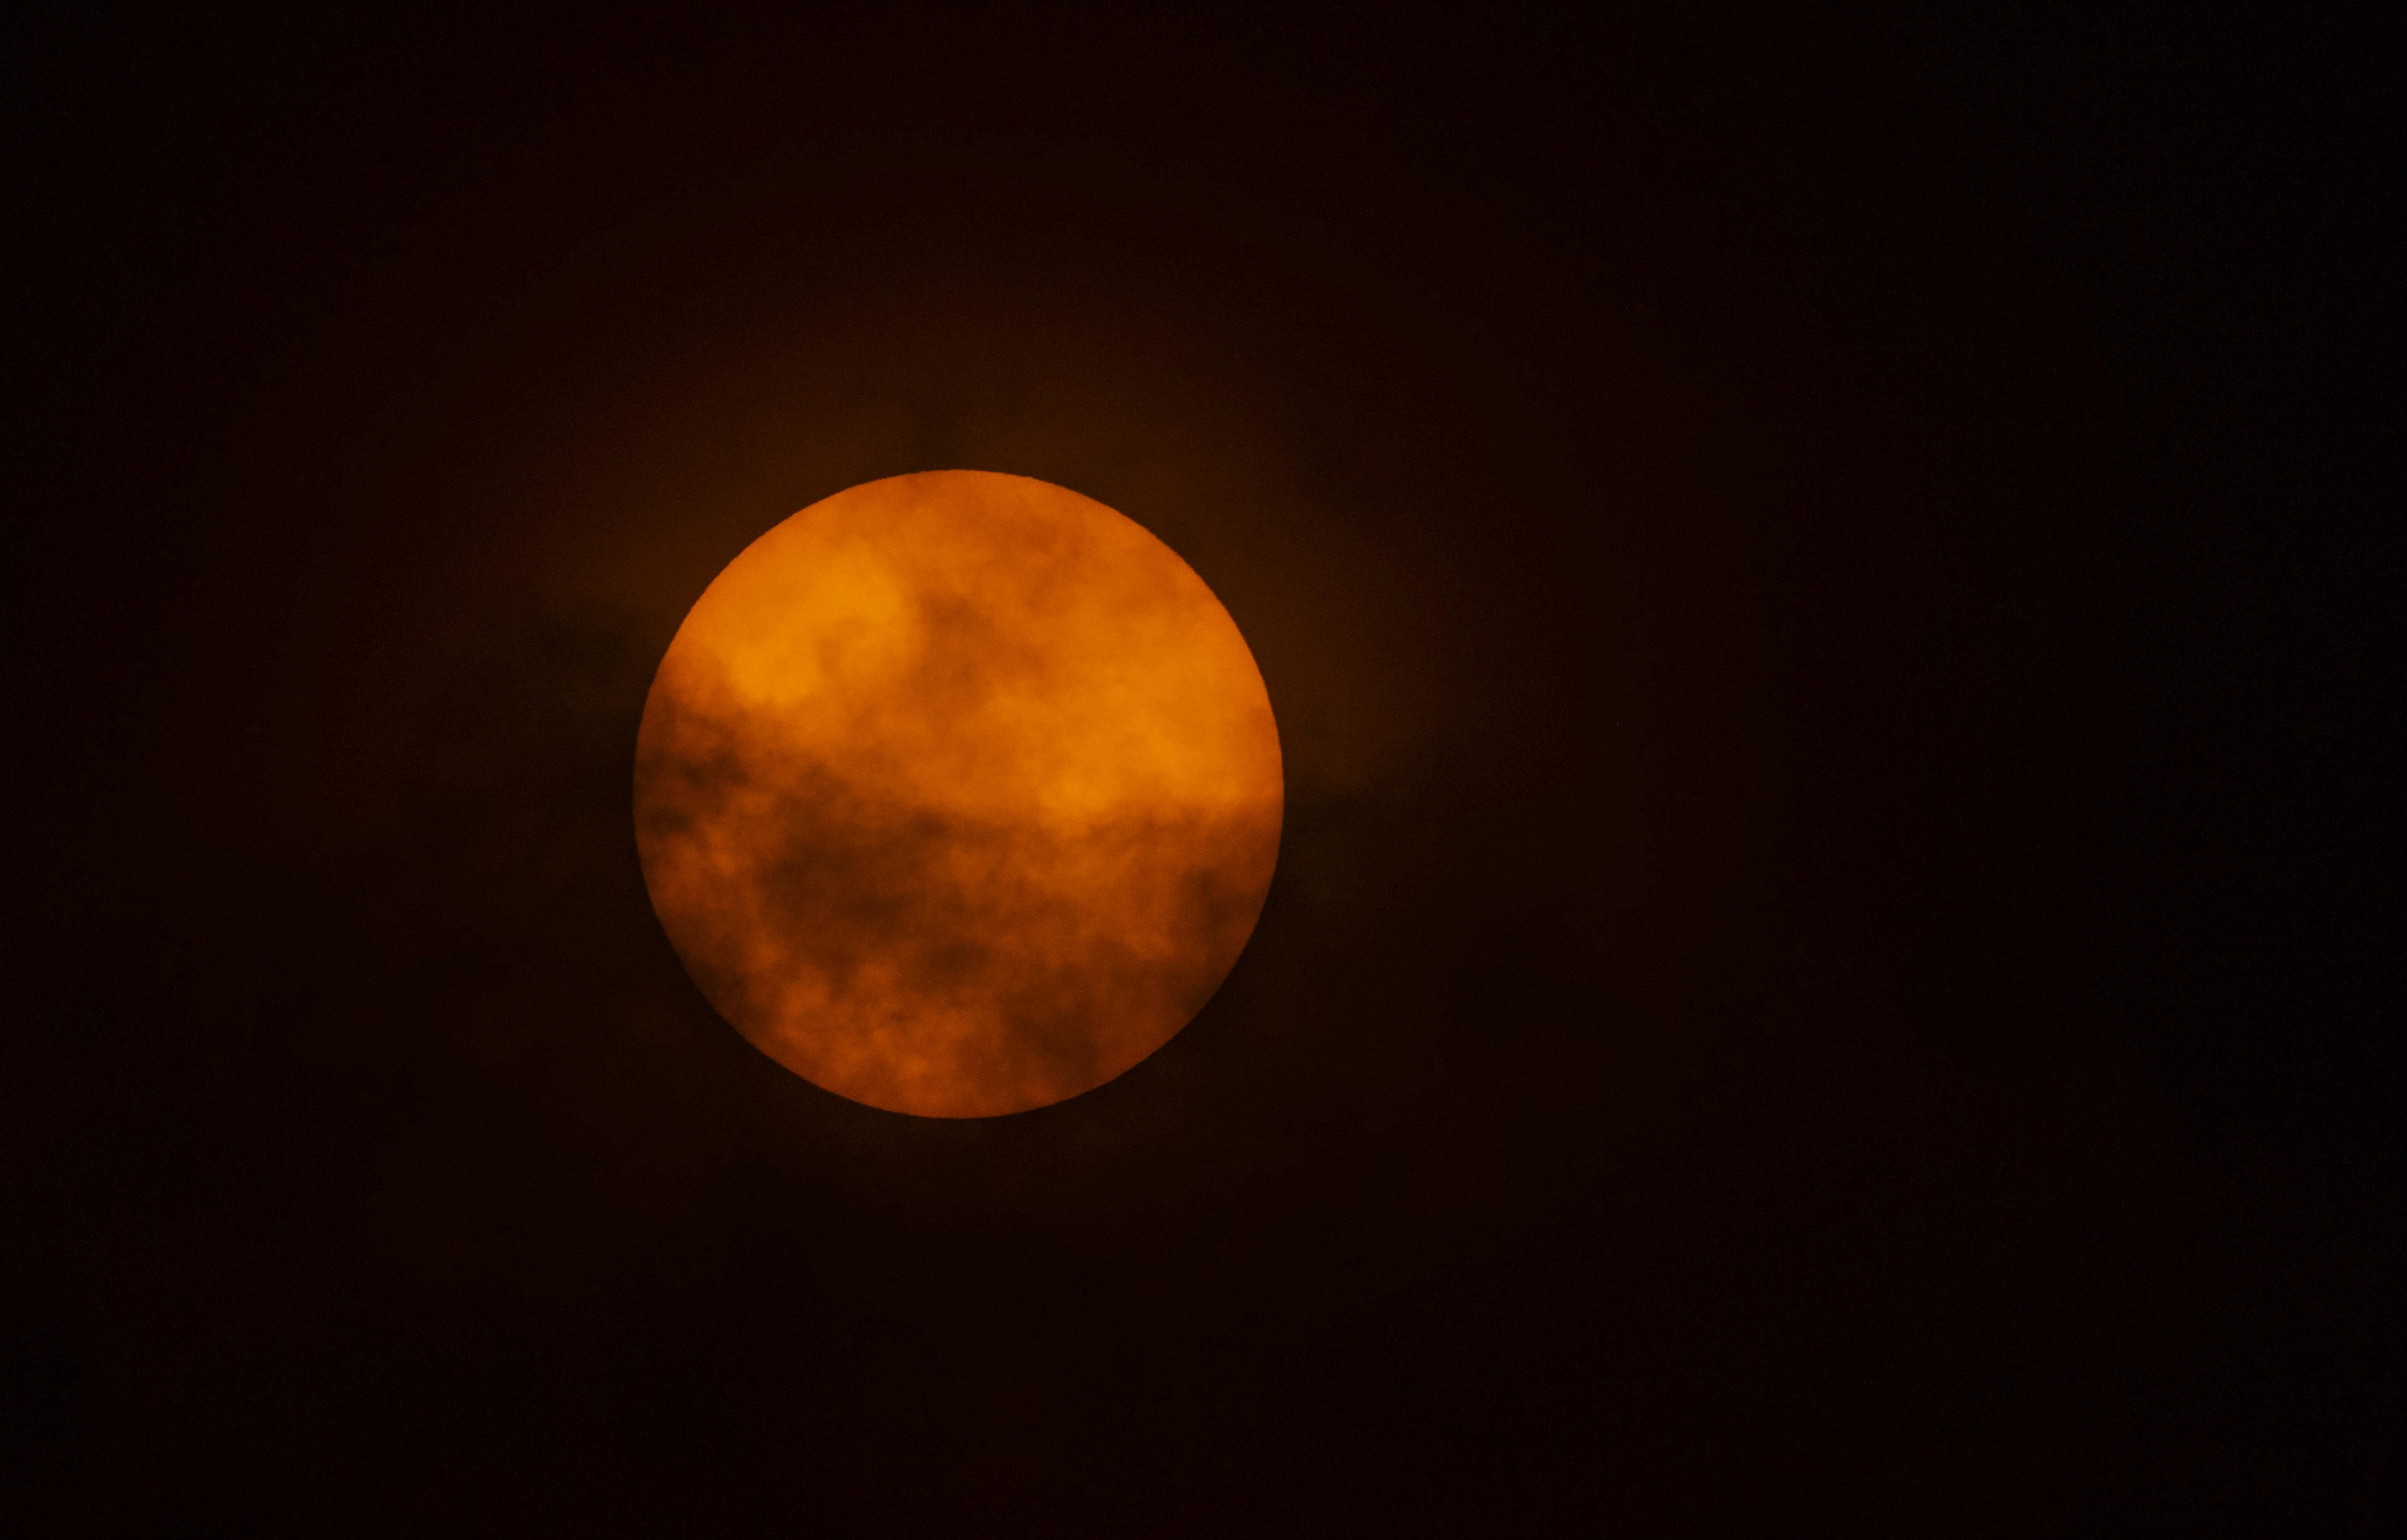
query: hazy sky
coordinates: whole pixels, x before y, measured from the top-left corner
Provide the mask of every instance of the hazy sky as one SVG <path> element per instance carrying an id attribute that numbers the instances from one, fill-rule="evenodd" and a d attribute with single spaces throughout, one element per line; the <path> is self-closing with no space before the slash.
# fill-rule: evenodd
<path id="1" fill-rule="evenodd" d="M 1802 17 L 1775 27 L 1530 13 L 1154 22 L 883 9 L 849 22 L 89 21 L 36 40 L 25 73 L 25 548 L 10 563 L 12 749 L 25 776 L 6 1091 L 7 1427 L 51 1474 L 41 1533 L 157 1533 L 162 1521 L 252 1533 L 2374 1533 L 2388 1504 L 2374 1412 L 2396 1188 L 2360 974 L 2370 966 L 2371 561 L 2343 533 L 2398 409 L 2374 352 L 2372 195 L 2350 169 L 2365 51 L 2307 28 Z M 1129 514 L 1209 583 L 1260 663 L 1287 767 L 1279 865 L 1252 943 L 1192 1026 L 1108 1086 L 1041 1111 L 970 1123 L 901 1118 L 823 1093 L 752 1049 L 693 987 L 646 898 L 629 810 L 644 694 L 686 608 L 738 550 L 799 507 L 873 478 L 951 467 L 1042 478 Z"/>

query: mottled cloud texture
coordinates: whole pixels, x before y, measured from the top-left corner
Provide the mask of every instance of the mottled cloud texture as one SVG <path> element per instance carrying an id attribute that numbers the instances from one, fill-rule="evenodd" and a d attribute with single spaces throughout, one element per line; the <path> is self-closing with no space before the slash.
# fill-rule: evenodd
<path id="1" fill-rule="evenodd" d="M 1175 1035 L 1215 991 L 1250 934 L 1272 877 L 1284 806 L 1279 739 L 1259 670 L 1233 621 L 1200 578 L 1152 535 L 1103 505 L 1041 480 L 949 470 L 873 481 L 812 505 L 762 535 L 728 566 L 692 608 L 655 677 L 638 740 L 634 820 L 647 882 L 672 943 L 711 1002 L 764 1052 L 827 1090 L 880 1107 L 933 1117 L 986 1117 L 1050 1104 L 1112 1079 Z"/>

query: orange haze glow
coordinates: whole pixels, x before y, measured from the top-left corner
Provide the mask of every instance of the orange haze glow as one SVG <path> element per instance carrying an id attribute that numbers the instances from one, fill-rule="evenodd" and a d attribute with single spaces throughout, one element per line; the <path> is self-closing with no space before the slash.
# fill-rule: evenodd
<path id="1" fill-rule="evenodd" d="M 691 610 L 658 669 L 638 735 L 634 827 L 648 891 L 673 945 L 707 998 L 759 1048 L 816 1085 L 870 1105 L 928 1117 L 981 1117 L 1043 1106 L 1104 1084 L 1155 1051 L 1203 1007 L 1246 945 L 1269 888 L 1284 809 L 1280 743 L 1262 680 L 1236 624 L 1194 571 L 1147 531 L 1104 505 L 1043 480 L 947 470 L 871 481 L 812 505 L 764 534 L 723 570 Z"/>

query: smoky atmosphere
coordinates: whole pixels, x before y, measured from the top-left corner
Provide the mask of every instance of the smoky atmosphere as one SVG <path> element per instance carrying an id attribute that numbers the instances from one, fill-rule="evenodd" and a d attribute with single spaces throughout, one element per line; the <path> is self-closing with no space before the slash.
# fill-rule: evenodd
<path id="1" fill-rule="evenodd" d="M 2400 1518 L 2398 1165 L 2377 903 L 2396 863 L 2371 628 L 2385 561 L 2363 534 L 2402 424 L 2376 179 L 2360 172 L 2378 48 L 2309 20 L 1844 12 L 1646 19 L 1588 7 L 1199 13 L 932 7 L 338 19 L 103 8 L 10 22 L 19 256 L 6 677 L 15 806 L 0 1046 L 0 1410 L 21 1534 L 2378 1535 Z M 719 594 L 799 511 L 943 481 L 1024 490 L 930 536 L 929 651 L 771 728 L 740 644 L 698 653 Z M 810 1034 L 844 1005 L 990 1069 L 925 1083 L 845 1068 Z M 1002 726 L 938 742 L 896 706 L 967 692 Z M 1134 564 L 1047 556 L 1040 503 Z M 976 1035 L 975 991 L 1014 1003 L 1008 1050 Z M 795 580 L 835 585 L 842 555 L 797 547 Z"/>

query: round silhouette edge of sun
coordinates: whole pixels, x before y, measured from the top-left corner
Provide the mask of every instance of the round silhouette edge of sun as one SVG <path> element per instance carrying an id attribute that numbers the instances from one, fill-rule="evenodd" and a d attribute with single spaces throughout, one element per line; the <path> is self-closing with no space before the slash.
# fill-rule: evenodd
<path id="1" fill-rule="evenodd" d="M 887 478 L 835 492 L 777 522 L 730 561 L 694 602 L 657 667 L 637 734 L 633 812 L 645 884 L 673 948 L 712 1006 L 763 1053 L 825 1091 L 891 1112 L 950 1119 L 1001 1116 L 1056 1104 L 1111 1081 L 1169 1042 L 1215 994 L 1251 936 L 1269 891 L 1285 811 L 1278 727 L 1254 655 L 1217 595 L 1178 554 L 1126 515 L 1068 488 L 1007 473 L 947 469 Z"/>

